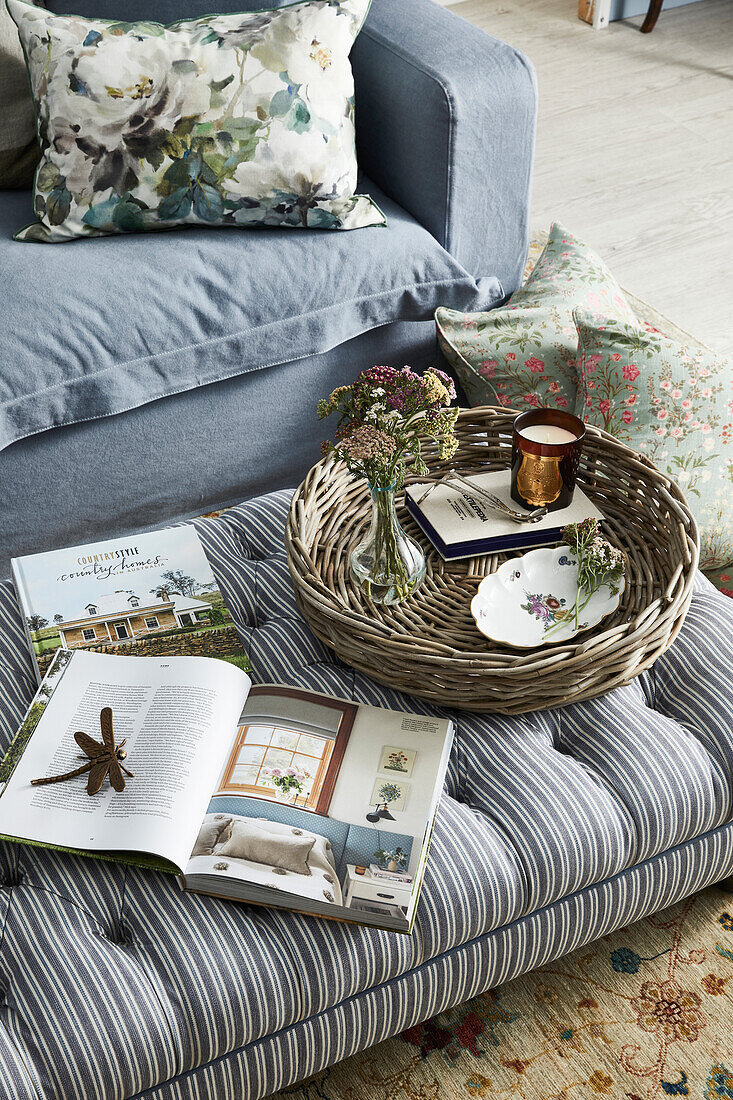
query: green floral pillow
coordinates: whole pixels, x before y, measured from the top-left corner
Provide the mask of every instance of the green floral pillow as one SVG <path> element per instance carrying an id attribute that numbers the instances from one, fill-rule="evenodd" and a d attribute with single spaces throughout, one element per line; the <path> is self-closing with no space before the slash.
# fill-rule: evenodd
<path id="1" fill-rule="evenodd" d="M 656 332 L 649 332 L 584 311 L 574 313 L 579 337 L 579 391 L 575 413 L 584 420 L 606 430 L 645 455 L 680 485 L 697 519 L 701 537 L 701 566 L 709 571 L 722 571 L 733 559 L 733 370 L 713 353 L 699 346 L 687 347 Z"/>
<path id="2" fill-rule="evenodd" d="M 165 26 L 151 22 L 121 22 L 56 15 L 20 0 L 8 0 L 8 10 L 17 24 L 30 75 L 43 158 L 35 179 L 34 205 L 38 221 L 20 231 L 15 239 L 52 242 L 93 235 L 168 228 L 187 223 L 239 226 L 266 225 L 338 229 L 384 224 L 384 216 L 368 197 L 355 194 L 357 175 L 354 135 L 354 84 L 348 54 L 366 16 L 370 0 L 308 0 L 279 9 L 207 17 Z"/>
<path id="3" fill-rule="evenodd" d="M 473 405 L 498 403 L 506 407 L 544 406 L 572 410 L 577 392 L 577 335 L 572 314 L 576 307 L 592 308 L 633 324 L 636 320 L 619 286 L 601 259 L 593 251 L 555 222 L 543 252 L 523 287 L 516 292 L 505 306 L 483 313 L 464 313 L 441 307 L 436 312 L 438 342 Z"/>

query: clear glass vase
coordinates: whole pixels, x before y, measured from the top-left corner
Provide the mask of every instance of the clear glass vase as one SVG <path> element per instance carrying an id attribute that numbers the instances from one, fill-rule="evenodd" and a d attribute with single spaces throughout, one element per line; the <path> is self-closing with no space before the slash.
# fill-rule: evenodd
<path id="1" fill-rule="evenodd" d="M 416 591 L 424 578 L 426 567 L 425 555 L 418 543 L 404 532 L 397 518 L 395 509 L 394 486 L 380 487 L 370 485 L 372 504 L 371 525 L 364 540 L 351 552 L 350 565 L 352 574 L 369 598 L 375 603 L 390 605 L 402 602 Z"/>

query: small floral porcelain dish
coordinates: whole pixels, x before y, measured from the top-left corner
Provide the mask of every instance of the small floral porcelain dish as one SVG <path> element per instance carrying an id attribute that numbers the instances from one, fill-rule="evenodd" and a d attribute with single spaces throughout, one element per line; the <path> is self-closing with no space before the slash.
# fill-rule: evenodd
<path id="1" fill-rule="evenodd" d="M 493 641 L 518 648 L 530 648 L 569 640 L 579 633 L 596 625 L 618 608 L 626 584 L 623 577 L 615 593 L 608 584 L 602 585 L 592 596 L 580 613 L 577 628 L 573 611 L 578 591 L 578 562 L 572 551 L 565 544 L 554 548 L 539 548 L 503 563 L 498 570 L 483 579 L 471 604 L 471 611 L 480 632 Z"/>

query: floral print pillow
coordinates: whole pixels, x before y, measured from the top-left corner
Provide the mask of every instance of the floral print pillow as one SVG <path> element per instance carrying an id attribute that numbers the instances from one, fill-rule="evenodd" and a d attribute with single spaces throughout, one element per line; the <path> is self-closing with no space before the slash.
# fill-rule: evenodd
<path id="1" fill-rule="evenodd" d="M 17 24 L 30 75 L 43 158 L 35 179 L 34 202 L 37 221 L 19 232 L 16 240 L 54 242 L 95 235 L 167 228 L 187 223 L 236 226 L 262 225 L 338 229 L 384 224 L 384 216 L 368 197 L 355 194 L 357 171 L 354 135 L 354 83 L 348 54 L 366 16 L 370 0 L 309 0 L 279 9 L 207 17 L 165 26 L 151 22 L 122 22 L 57 15 L 20 0 L 8 0 L 8 10 Z"/>
<path id="2" fill-rule="evenodd" d="M 524 286 L 502 307 L 483 313 L 464 313 L 440 307 L 435 314 L 439 345 L 458 377 L 472 405 L 495 404 L 523 409 L 539 406 L 573 409 L 577 388 L 577 335 L 572 313 L 577 306 L 595 309 L 634 325 L 635 318 L 619 286 L 601 259 L 589 248 L 556 222 L 551 228 L 547 244 Z"/>
<path id="3" fill-rule="evenodd" d="M 730 366 L 699 345 L 687 347 L 656 332 L 649 332 L 584 311 L 575 311 L 579 343 L 580 382 L 575 415 L 607 431 L 645 455 L 680 485 L 699 524 L 701 540 L 701 568 L 726 576 L 725 567 L 733 563 L 733 371 Z"/>

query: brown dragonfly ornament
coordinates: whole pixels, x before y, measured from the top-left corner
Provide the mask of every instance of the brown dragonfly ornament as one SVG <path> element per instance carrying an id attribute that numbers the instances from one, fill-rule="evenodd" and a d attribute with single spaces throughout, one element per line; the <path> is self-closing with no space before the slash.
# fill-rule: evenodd
<path id="1" fill-rule="evenodd" d="M 116 746 L 113 731 L 113 716 L 111 708 L 105 706 L 100 713 L 101 730 L 103 743 L 98 742 L 83 732 L 76 732 L 73 737 L 88 759 L 87 763 L 64 774 L 31 780 L 32 785 L 43 785 L 65 781 L 88 772 L 87 792 L 91 797 L 99 792 L 108 774 L 111 786 L 117 792 L 123 791 L 126 784 L 122 772 L 131 777 L 135 775 L 121 763 L 126 757 L 125 738 Z"/>

